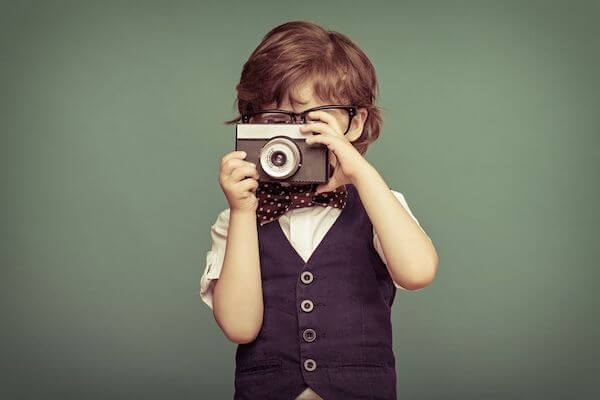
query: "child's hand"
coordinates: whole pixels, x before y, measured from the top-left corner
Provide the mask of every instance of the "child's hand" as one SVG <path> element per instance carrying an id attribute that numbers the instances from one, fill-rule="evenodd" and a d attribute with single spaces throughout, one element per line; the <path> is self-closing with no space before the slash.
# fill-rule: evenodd
<path id="1" fill-rule="evenodd" d="M 327 184 L 322 184 L 317 187 L 317 193 L 330 191 L 342 185 L 349 183 L 354 183 L 354 179 L 357 175 L 368 163 L 359 152 L 343 134 L 338 121 L 334 116 L 324 111 L 312 111 L 306 116 L 311 119 L 318 119 L 323 122 L 309 123 L 300 127 L 300 131 L 306 133 L 315 131 L 320 133 L 320 135 L 309 135 L 306 139 L 306 144 L 317 143 L 321 143 L 325 144 L 335 157 L 336 161 L 335 169 L 333 175 Z"/>
<path id="2" fill-rule="evenodd" d="M 255 193 L 258 183 L 259 176 L 255 164 L 242 160 L 246 157 L 246 153 L 242 151 L 235 151 L 227 154 L 221 159 L 220 169 L 219 182 L 230 206 L 230 210 L 247 210 L 256 211 L 258 203 Z"/>

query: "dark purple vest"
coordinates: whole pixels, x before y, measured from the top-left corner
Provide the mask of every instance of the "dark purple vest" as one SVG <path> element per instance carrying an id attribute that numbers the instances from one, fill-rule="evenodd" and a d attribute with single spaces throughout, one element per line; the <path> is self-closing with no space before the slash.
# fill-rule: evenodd
<path id="1" fill-rule="evenodd" d="M 258 336 L 253 342 L 238 345 L 236 353 L 235 386 L 234 399 L 293 400 L 308 385 L 325 400 L 382 399 L 396 399 L 395 359 L 392 347 L 392 330 L 390 313 L 396 290 L 385 265 L 374 248 L 372 226 L 355 187 L 347 183 L 348 199 L 341 213 L 306 263 L 288 241 L 277 220 L 261 226 L 257 222 L 264 307 L 263 323 Z"/>

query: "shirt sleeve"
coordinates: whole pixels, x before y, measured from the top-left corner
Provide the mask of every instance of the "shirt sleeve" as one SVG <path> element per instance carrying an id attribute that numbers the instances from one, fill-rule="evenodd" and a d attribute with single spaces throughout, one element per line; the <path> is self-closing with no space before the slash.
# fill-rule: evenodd
<path id="1" fill-rule="evenodd" d="M 219 278 L 225 253 L 230 211 L 229 207 L 219 214 L 215 222 L 211 227 L 211 233 L 212 243 L 211 248 L 206 254 L 206 265 L 200 281 L 200 297 L 212 310 L 212 300 L 213 290 L 217 279 Z"/>
<path id="2" fill-rule="evenodd" d="M 373 244 L 375 249 L 386 266 L 387 268 L 387 262 L 385 258 L 384 253 L 380 242 L 374 227 L 373 229 Z M 420 227 L 420 224 L 418 220 L 413 214 L 409 207 L 405 198 L 402 193 L 392 190 L 392 192 L 399 201 L 410 215 Z M 401 286 L 397 282 L 393 281 L 396 287 L 404 290 L 408 290 Z"/>

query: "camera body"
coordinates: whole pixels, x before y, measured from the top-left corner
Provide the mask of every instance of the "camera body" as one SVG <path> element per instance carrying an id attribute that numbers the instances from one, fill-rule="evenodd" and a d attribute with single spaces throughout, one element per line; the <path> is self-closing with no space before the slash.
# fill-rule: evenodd
<path id="1" fill-rule="evenodd" d="M 245 151 L 247 155 L 245 160 L 255 164 L 261 182 L 283 182 L 291 184 L 322 183 L 327 183 L 332 172 L 329 161 L 329 150 L 326 145 L 320 143 L 306 144 L 306 137 L 312 133 L 301 133 L 300 128 L 304 124 L 236 124 L 236 130 L 235 151 Z"/>

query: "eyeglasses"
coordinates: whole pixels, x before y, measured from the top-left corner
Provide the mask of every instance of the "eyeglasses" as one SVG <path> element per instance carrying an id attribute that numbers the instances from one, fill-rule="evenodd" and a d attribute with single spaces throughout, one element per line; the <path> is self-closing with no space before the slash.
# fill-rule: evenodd
<path id="1" fill-rule="evenodd" d="M 242 115 L 242 123 L 259 124 L 287 124 L 298 123 L 299 120 L 303 124 L 307 123 L 306 116 L 312 111 L 324 110 L 328 111 L 337 118 L 344 130 L 343 134 L 347 133 L 351 124 L 352 119 L 357 113 L 357 106 L 335 105 L 323 105 L 306 110 L 300 113 L 296 113 L 288 111 L 272 109 L 258 111 Z"/>

